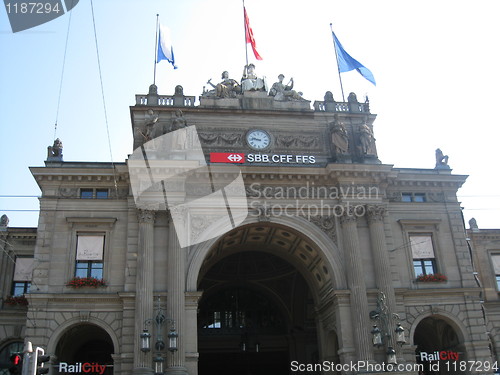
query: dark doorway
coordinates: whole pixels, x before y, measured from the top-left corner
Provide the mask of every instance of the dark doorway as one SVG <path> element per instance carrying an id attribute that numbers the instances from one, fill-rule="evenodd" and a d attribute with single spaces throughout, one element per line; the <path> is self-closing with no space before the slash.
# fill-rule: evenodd
<path id="1" fill-rule="evenodd" d="M 106 365 L 104 375 L 109 375 L 113 374 L 113 361 L 111 356 L 114 352 L 112 341 L 108 334 L 101 328 L 95 325 L 89 324 L 80 324 L 69 329 L 61 338 L 56 348 L 56 356 L 59 363 L 66 363 L 69 365 L 76 365 L 80 363 L 88 363 L 93 364 Z M 57 362 L 56 369 L 58 369 Z"/>
<path id="2" fill-rule="evenodd" d="M 307 284 L 296 268 L 284 260 L 270 253 L 246 251 L 230 255 L 219 260 L 206 272 L 200 283 L 200 289 L 204 291 L 199 307 L 198 323 L 199 375 L 229 375 L 240 374 L 277 375 L 290 373 L 290 362 L 294 360 L 305 362 L 317 353 L 317 341 L 315 324 L 313 314 L 313 303 Z"/>
<path id="3" fill-rule="evenodd" d="M 460 363 L 467 360 L 464 345 L 460 340 L 454 328 L 445 320 L 437 316 L 432 316 L 422 320 L 416 328 L 414 338 L 414 343 L 417 347 L 416 352 L 417 363 L 422 364 L 424 367 L 423 375 L 465 374 L 466 372 L 460 370 Z M 455 352 L 458 358 L 455 358 Z M 438 359 L 434 359 L 437 355 Z"/>

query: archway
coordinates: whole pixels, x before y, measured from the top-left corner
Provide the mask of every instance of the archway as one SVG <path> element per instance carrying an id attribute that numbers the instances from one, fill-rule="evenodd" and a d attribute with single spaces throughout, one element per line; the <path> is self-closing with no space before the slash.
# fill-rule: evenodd
<path id="1" fill-rule="evenodd" d="M 430 316 L 420 321 L 415 330 L 414 337 L 414 343 L 416 346 L 416 353 L 417 363 L 424 364 L 424 375 L 449 374 L 465 374 L 465 371 L 460 371 L 459 361 L 467 360 L 463 341 L 456 330 L 451 323 L 439 316 Z"/>
<path id="2" fill-rule="evenodd" d="M 257 374 L 261 375 L 289 373 L 291 360 L 303 363 L 317 363 L 322 357 L 318 343 L 316 308 L 324 293 L 332 289 L 333 274 L 331 264 L 323 258 L 315 243 L 302 234 L 284 226 L 267 222 L 247 225 L 230 232 L 214 244 L 208 253 L 199 272 L 198 289 L 204 291 L 199 303 L 198 327 L 199 374 Z"/>
<path id="3" fill-rule="evenodd" d="M 113 362 L 112 355 L 114 351 L 112 340 L 105 330 L 93 324 L 79 324 L 71 327 L 61 337 L 57 344 L 55 353 L 58 363 L 59 373 L 82 372 L 109 375 L 113 374 Z M 102 366 L 97 368 L 96 364 Z"/>

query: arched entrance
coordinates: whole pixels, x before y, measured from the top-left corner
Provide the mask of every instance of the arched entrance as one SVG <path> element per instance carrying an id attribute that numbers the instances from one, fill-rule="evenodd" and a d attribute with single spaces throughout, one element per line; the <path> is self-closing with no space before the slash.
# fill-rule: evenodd
<path id="1" fill-rule="evenodd" d="M 332 271 L 312 242 L 296 231 L 269 223 L 257 223 L 238 228 L 229 233 L 212 246 L 204 261 L 199 273 L 198 288 L 203 294 L 199 302 L 198 329 L 199 374 L 246 374 L 273 375 L 290 373 L 290 361 L 305 363 L 318 363 L 321 357 L 318 343 L 317 320 L 315 308 L 323 292 L 332 288 Z"/>
<path id="2" fill-rule="evenodd" d="M 101 373 L 105 375 L 109 375 L 113 374 L 113 362 L 112 355 L 114 351 L 112 340 L 105 330 L 93 324 L 80 324 L 71 327 L 63 334 L 56 347 L 56 356 L 59 365 L 60 373 L 82 372 L 80 365 L 86 367 L 84 372 L 91 374 L 96 374 Z M 97 367 L 96 364 L 107 367 Z"/>
<path id="3" fill-rule="evenodd" d="M 459 336 L 456 329 L 446 320 L 439 316 L 431 316 L 422 320 L 416 327 L 414 337 L 414 344 L 417 346 L 416 351 L 417 363 L 423 364 L 425 369 L 424 375 L 449 374 L 465 374 L 466 372 L 460 371 L 459 361 L 467 360 L 463 341 Z"/>

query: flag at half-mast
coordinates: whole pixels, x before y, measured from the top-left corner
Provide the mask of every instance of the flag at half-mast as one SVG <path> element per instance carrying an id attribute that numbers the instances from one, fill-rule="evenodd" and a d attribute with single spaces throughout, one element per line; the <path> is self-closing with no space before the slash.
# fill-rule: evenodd
<path id="1" fill-rule="evenodd" d="M 344 49 L 333 31 L 332 32 L 337 58 L 338 68 L 340 73 L 346 72 L 354 70 L 358 71 L 362 76 L 376 86 L 376 82 L 373 75 L 371 71 L 362 64 L 350 56 Z"/>
<path id="2" fill-rule="evenodd" d="M 167 26 L 160 24 L 159 27 L 158 45 L 157 54 L 157 64 L 162 60 L 166 60 L 173 65 L 174 69 L 178 69 L 175 63 L 174 53 L 171 41 L 170 30 Z"/>
<path id="3" fill-rule="evenodd" d="M 256 43 L 253 35 L 253 31 L 251 27 L 250 28 L 249 20 L 245 7 L 243 7 L 244 9 L 244 14 L 245 32 L 246 44 L 250 43 L 255 57 L 258 60 L 262 60 L 262 58 L 258 52 L 256 48 Z"/>

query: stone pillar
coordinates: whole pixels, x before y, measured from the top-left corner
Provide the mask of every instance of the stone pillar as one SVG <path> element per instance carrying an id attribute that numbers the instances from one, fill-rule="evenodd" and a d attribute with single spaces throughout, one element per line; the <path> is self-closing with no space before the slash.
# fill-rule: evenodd
<path id="1" fill-rule="evenodd" d="M 178 334 L 177 351 L 168 356 L 168 361 L 166 373 L 170 375 L 187 375 L 187 370 L 185 366 L 186 339 L 185 314 L 185 253 L 188 249 L 181 249 L 175 228 L 169 213 L 167 260 L 168 267 L 167 284 L 168 295 L 167 300 L 167 309 L 168 317 L 174 320 L 176 329 Z"/>
<path id="2" fill-rule="evenodd" d="M 367 205 L 366 210 L 367 218 L 369 227 L 375 273 L 376 284 L 380 291 L 384 293 L 388 310 L 388 329 L 391 336 L 388 345 L 397 350 L 397 346 L 394 340 L 394 331 L 396 327 L 395 322 L 393 318 L 393 314 L 396 310 L 396 304 L 394 288 L 392 283 L 390 262 L 385 239 L 384 224 L 383 220 L 386 210 L 384 206 L 380 205 Z"/>
<path id="3" fill-rule="evenodd" d="M 135 315 L 134 352 L 134 374 L 152 374 L 152 356 L 151 352 L 145 353 L 140 350 L 140 335 L 145 327 L 145 320 L 153 318 L 153 281 L 154 259 L 154 226 L 155 212 L 147 210 L 138 210 L 138 217 L 139 222 L 138 245 L 137 263 L 136 280 Z"/>
<path id="4" fill-rule="evenodd" d="M 351 309 L 355 347 L 358 360 L 367 361 L 373 361 L 373 353 L 371 339 L 371 327 L 369 321 L 369 314 L 365 282 L 357 228 L 357 216 L 354 207 L 345 205 L 343 213 L 340 219 L 342 230 L 344 252 L 344 256 L 346 263 L 346 272 L 348 285 L 351 293 Z"/>

